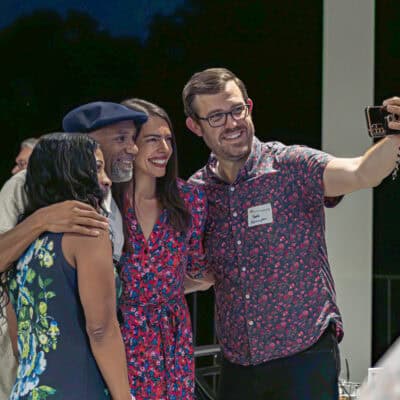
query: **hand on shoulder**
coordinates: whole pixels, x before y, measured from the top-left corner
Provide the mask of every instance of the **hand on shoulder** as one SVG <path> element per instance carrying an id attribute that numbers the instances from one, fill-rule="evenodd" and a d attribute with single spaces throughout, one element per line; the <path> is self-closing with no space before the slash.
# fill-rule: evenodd
<path id="1" fill-rule="evenodd" d="M 98 236 L 102 230 L 108 232 L 108 222 L 107 218 L 98 213 L 92 206 L 75 200 L 69 200 L 63 202 L 54 204 L 40 209 L 33 214 L 44 226 L 44 230 L 57 233 L 61 232 L 66 233 L 73 233 L 90 236 Z"/>

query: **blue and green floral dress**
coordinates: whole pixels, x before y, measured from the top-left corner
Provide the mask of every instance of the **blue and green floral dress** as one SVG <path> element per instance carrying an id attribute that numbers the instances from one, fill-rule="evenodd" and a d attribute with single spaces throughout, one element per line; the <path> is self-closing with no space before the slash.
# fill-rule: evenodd
<path id="1" fill-rule="evenodd" d="M 19 366 L 16 380 L 9 400 L 25 399 L 30 400 L 50 399 L 65 400 L 93 400 L 110 399 L 106 387 L 91 350 L 85 327 L 85 319 L 78 291 L 77 272 L 64 258 L 61 246 L 62 234 L 45 233 L 34 242 L 30 246 L 20 259 L 11 277 L 9 284 L 11 300 L 17 316 L 18 332 L 18 348 Z"/>

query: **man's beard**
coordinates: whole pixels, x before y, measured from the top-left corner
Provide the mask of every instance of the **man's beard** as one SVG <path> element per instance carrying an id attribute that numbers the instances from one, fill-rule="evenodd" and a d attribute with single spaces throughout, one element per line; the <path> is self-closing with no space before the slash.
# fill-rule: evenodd
<path id="1" fill-rule="evenodd" d="M 120 162 L 116 162 L 111 165 L 111 172 L 110 177 L 111 181 L 117 183 L 122 182 L 126 182 L 131 180 L 133 176 L 133 168 L 128 169 L 126 168 L 122 168 L 120 164 Z"/>
<path id="2" fill-rule="evenodd" d="M 237 127 L 233 129 L 228 129 L 224 130 L 223 135 L 228 134 L 244 131 L 246 140 L 244 144 L 239 144 L 238 147 L 249 147 L 242 152 L 233 154 L 221 145 L 219 152 L 224 159 L 235 162 L 236 161 L 240 161 L 247 158 L 251 152 L 252 143 L 254 136 L 254 127 L 252 123 L 250 124 L 242 125 Z"/>

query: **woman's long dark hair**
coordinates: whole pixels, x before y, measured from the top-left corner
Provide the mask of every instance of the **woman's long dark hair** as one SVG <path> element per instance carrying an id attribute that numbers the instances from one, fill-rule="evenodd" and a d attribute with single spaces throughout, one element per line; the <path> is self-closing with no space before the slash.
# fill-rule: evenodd
<path id="1" fill-rule="evenodd" d="M 156 195 L 161 204 L 168 212 L 169 224 L 175 229 L 180 232 L 186 232 L 189 226 L 191 220 L 191 216 L 185 205 L 183 200 L 179 193 L 177 184 L 178 168 L 178 162 L 176 141 L 171 121 L 165 110 L 154 104 L 142 99 L 135 98 L 126 100 L 121 103 L 127 107 L 137 111 L 145 112 L 150 117 L 155 116 L 164 120 L 168 125 L 172 134 L 172 154 L 166 168 L 166 174 L 162 177 L 156 179 Z M 123 194 L 126 189 L 127 183 L 121 184 L 113 185 L 113 189 L 114 197 L 121 210 L 123 210 Z M 137 136 L 140 135 L 141 126 L 137 126 Z"/>
<path id="2" fill-rule="evenodd" d="M 52 133 L 43 137 L 35 147 L 28 164 L 25 187 L 28 201 L 28 206 L 24 214 L 24 219 L 38 209 L 53 204 L 67 200 L 77 200 L 91 205 L 97 209 L 104 197 L 97 178 L 97 167 L 94 152 L 100 146 L 91 138 L 85 134 Z"/>
<path id="3" fill-rule="evenodd" d="M 27 217 L 40 208 L 68 200 L 77 200 L 91 205 L 98 209 L 103 199 L 103 193 L 100 187 L 97 176 L 97 165 L 94 153 L 98 146 L 96 142 L 86 134 L 75 133 L 71 134 L 63 133 L 52 133 L 42 137 L 35 147 L 30 157 L 27 169 L 25 187 L 28 205 L 23 216 L 21 216 L 20 221 Z M 0 275 L 0 303 L 7 302 L 9 298 L 6 294 L 6 271 Z"/>

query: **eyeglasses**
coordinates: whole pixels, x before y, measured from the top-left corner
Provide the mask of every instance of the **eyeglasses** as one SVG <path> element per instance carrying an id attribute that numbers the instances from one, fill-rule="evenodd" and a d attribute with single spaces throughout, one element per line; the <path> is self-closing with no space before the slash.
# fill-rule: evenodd
<path id="1" fill-rule="evenodd" d="M 207 117 L 202 117 L 196 116 L 200 120 L 206 120 L 211 127 L 220 127 L 226 124 L 227 120 L 227 116 L 230 115 L 233 120 L 237 121 L 245 119 L 249 115 L 249 110 L 250 104 L 243 104 L 234 107 L 230 111 L 226 112 L 218 112 L 214 113 Z"/>

